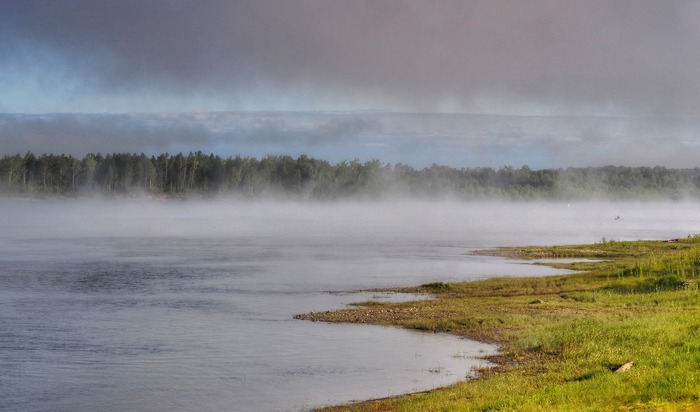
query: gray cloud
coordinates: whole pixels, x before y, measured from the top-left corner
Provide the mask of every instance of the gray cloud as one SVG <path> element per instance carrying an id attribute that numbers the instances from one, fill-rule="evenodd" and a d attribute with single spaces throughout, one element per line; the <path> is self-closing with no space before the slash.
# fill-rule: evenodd
<path id="1" fill-rule="evenodd" d="M 333 96 L 331 104 L 341 104 L 344 98 L 361 100 L 366 103 L 428 111 L 451 105 L 508 111 L 531 105 L 567 112 L 617 110 L 629 113 L 698 114 L 700 107 L 700 54 L 696 53 L 700 38 L 700 3 L 691 0 L 666 2 L 651 0 L 535 0 L 514 2 L 509 0 L 361 0 L 347 1 L 301 0 L 292 1 L 166 0 L 73 1 L 3 0 L 0 18 L 0 50 L 7 58 L 34 64 L 61 62 L 62 68 L 54 70 L 54 76 L 74 76 L 86 90 L 122 95 L 130 93 L 158 93 L 170 96 L 207 95 L 235 98 L 262 91 Z"/>
<path id="2" fill-rule="evenodd" d="M 0 155 L 22 153 L 30 150 L 36 153 L 60 153 L 82 156 L 89 152 L 131 152 L 151 154 L 186 152 L 200 150 L 224 156 L 244 155 L 261 158 L 268 155 L 286 154 L 294 156 L 305 155 L 335 162 L 357 158 L 364 161 L 376 158 L 384 162 L 410 164 L 420 168 L 434 163 L 460 167 L 529 166 L 536 169 L 576 166 L 631 165 L 664 166 L 676 168 L 695 167 L 700 156 L 700 145 L 696 136 L 700 126 L 699 118 L 656 117 L 520 116 L 448 114 L 276 112 L 221 112 L 217 113 L 96 115 L 73 114 L 35 115 L 0 115 Z"/>
<path id="3" fill-rule="evenodd" d="M 207 149 L 222 155 L 239 155 L 261 157 L 269 155 L 285 154 L 296 156 L 303 154 L 335 162 L 357 158 L 367 159 L 382 156 L 373 146 L 377 138 L 385 135 L 382 119 L 358 113 L 279 112 L 217 112 L 215 113 L 177 114 L 167 116 L 187 124 L 196 124 L 210 132 L 212 142 Z"/>
<path id="4" fill-rule="evenodd" d="M 156 117 L 141 119 L 125 115 L 57 115 L 0 115 L 0 154 L 22 154 L 29 151 L 39 154 L 50 153 L 72 155 L 81 157 L 88 153 L 101 153 L 128 152 L 155 154 L 169 151 L 174 152 L 193 150 L 207 146 L 209 141 L 209 132 L 197 124 L 190 124 L 174 121 L 164 121 Z"/>
<path id="5" fill-rule="evenodd" d="M 231 138 L 251 144 L 268 145 L 272 146 L 296 144 L 301 147 L 306 147 L 320 145 L 336 145 L 340 143 L 356 143 L 359 138 L 371 135 L 383 135 L 383 124 L 378 118 L 357 113 L 277 112 L 219 112 L 217 113 L 182 114 L 172 115 L 178 122 L 199 123 L 212 132 L 223 138 Z"/>

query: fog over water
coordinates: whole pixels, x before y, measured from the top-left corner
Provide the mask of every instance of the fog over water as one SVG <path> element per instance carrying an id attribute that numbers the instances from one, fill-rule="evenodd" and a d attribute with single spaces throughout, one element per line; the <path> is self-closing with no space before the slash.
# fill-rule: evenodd
<path id="1" fill-rule="evenodd" d="M 223 157 L 308 156 L 334 163 L 352 159 L 408 165 L 417 170 L 434 164 L 462 168 L 520 168 L 546 169 L 613 165 L 694 168 L 700 155 L 699 2 L 644 0 L 529 0 L 275 1 L 211 0 L 88 1 L 0 0 L 0 154 L 7 162 L 0 190 L 79 191 L 81 177 L 95 176 L 96 187 L 117 194 L 134 183 L 98 177 L 72 161 L 89 153 L 143 153 L 145 157 L 201 151 Z M 0 410 L 43 411 L 295 411 L 320 405 L 429 389 L 463 379 L 493 347 L 448 336 L 361 325 L 331 325 L 295 320 L 294 314 L 337 308 L 376 296 L 349 290 L 416 285 L 436 281 L 456 282 L 499 276 L 536 276 L 562 272 L 526 262 L 471 255 L 474 249 L 513 245 L 584 243 L 612 240 L 677 238 L 700 232 L 700 206 L 695 203 L 575 203 L 345 202 L 85 200 L 0 200 Z M 696 195 L 696 182 L 684 189 L 674 172 L 651 187 L 601 187 L 600 193 L 685 199 Z M 541 194 L 583 197 L 599 187 L 582 173 L 581 192 Z M 180 192 L 182 173 L 173 187 L 151 188 L 147 173 L 140 184 L 159 193 Z M 63 153 L 64 167 L 52 179 L 49 154 Z M 536 185 L 512 196 L 540 195 Z M 360 188 L 362 179 L 346 180 Z"/>
<path id="2" fill-rule="evenodd" d="M 475 249 L 512 245 L 590 243 L 603 240 L 670 239 L 700 232 L 700 205 L 693 203 L 480 203 L 441 202 L 329 203 L 263 202 L 16 200 L 0 200 L 0 321 L 3 326 L 0 336 L 0 410 L 111 410 L 221 410 L 292 411 L 332 403 L 386 396 L 440 386 L 465 378 L 471 367 L 487 364 L 477 357 L 496 348 L 448 336 L 361 325 L 331 325 L 294 320 L 294 314 L 344 307 L 347 303 L 371 299 L 398 298 L 370 294 L 332 293 L 379 287 L 409 286 L 434 281 L 464 281 L 496 276 L 533 276 L 562 272 L 513 260 L 469 255 Z"/>

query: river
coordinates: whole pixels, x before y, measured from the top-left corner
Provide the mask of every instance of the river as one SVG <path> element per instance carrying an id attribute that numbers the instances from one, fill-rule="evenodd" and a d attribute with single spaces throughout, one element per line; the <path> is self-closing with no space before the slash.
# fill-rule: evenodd
<path id="1" fill-rule="evenodd" d="M 469 255 L 475 249 L 514 245 L 590 243 L 605 240 L 670 239 L 700 232 L 700 205 L 692 203 L 535 203 L 387 202 L 316 203 L 292 202 L 101 200 L 40 200 L 0 199 L 0 410 L 47 411 L 192 411 L 296 411 L 329 404 L 386 396 L 444 386 L 470 375 L 473 368 L 487 365 L 481 357 L 496 350 L 493 346 L 449 336 L 362 325 L 334 325 L 294 320 L 294 314 L 345 307 L 348 303 L 370 299 L 410 299 L 414 297 L 348 292 L 361 289 L 415 285 L 435 281 L 465 281 L 497 276 L 534 276 L 562 272 L 516 260 Z"/>

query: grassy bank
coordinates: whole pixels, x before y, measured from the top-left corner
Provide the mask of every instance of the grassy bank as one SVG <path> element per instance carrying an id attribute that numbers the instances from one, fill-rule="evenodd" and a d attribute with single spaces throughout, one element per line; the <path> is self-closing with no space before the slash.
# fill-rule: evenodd
<path id="1" fill-rule="evenodd" d="M 700 410 L 700 298 L 696 281 L 700 280 L 700 237 L 691 237 L 674 241 L 601 242 L 593 245 L 549 247 L 509 248 L 484 253 L 523 258 L 564 257 L 604 259 L 556 266 L 582 271 L 573 275 L 532 278 L 503 278 L 456 284 L 435 283 L 403 290 L 407 292 L 433 293 L 436 300 L 399 303 L 364 303 L 347 310 L 302 315 L 304 319 L 318 321 L 368 323 L 450 333 L 500 345 L 500 353 L 492 358 L 499 366 L 479 371 L 480 378 L 426 393 L 328 408 L 324 411 L 405 411 L 506 410 L 538 411 L 663 410 Z M 617 368 L 632 361 L 632 367 L 626 372 L 616 373 Z"/>

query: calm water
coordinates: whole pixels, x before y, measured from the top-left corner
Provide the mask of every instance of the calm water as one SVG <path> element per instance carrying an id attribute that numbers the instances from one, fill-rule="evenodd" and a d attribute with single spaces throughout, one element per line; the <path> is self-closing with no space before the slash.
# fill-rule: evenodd
<path id="1" fill-rule="evenodd" d="M 294 411 L 331 403 L 393 395 L 445 385 L 468 376 L 472 366 L 486 365 L 478 356 L 494 351 L 493 347 L 453 337 L 362 325 L 332 325 L 293 320 L 295 314 L 341 307 L 353 301 L 383 298 L 368 294 L 326 293 L 378 287 L 412 285 L 433 281 L 459 281 L 495 276 L 546 275 L 557 271 L 516 261 L 467 255 L 473 249 L 506 245 L 588 243 L 609 239 L 668 239 L 700 232 L 700 205 L 687 203 L 661 204 L 570 204 L 356 203 L 352 204 L 131 202 L 2 200 L 0 208 L 0 409 L 31 411 L 185 411 L 189 410 Z"/>

